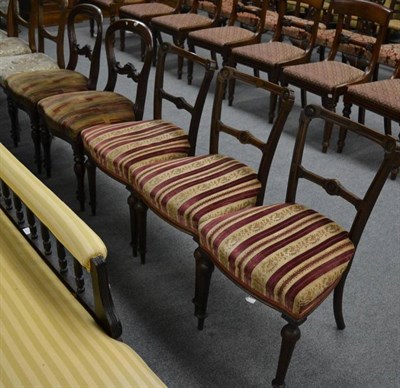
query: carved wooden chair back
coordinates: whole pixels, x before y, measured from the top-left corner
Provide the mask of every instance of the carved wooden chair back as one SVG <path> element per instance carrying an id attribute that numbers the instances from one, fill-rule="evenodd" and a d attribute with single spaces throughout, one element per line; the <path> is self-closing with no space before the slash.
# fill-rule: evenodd
<path id="1" fill-rule="evenodd" d="M 10 37 L 18 37 L 19 33 L 20 27 L 25 27 L 28 31 L 28 37 L 29 45 L 33 53 L 36 49 L 35 36 L 36 17 L 37 15 L 34 9 L 29 16 L 29 20 L 24 19 L 19 11 L 18 0 L 9 0 L 8 8 L 6 14 L 0 15 L 6 19 L 7 27 L 7 35 Z"/>

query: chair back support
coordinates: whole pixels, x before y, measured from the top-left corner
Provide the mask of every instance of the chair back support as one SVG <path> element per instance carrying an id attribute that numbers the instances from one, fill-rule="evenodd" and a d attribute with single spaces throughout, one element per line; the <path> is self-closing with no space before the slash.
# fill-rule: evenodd
<path id="1" fill-rule="evenodd" d="M 144 107 L 147 93 L 147 87 L 148 79 L 152 63 L 153 47 L 152 34 L 149 28 L 141 22 L 128 19 L 120 19 L 109 26 L 106 32 L 105 41 L 106 52 L 108 68 L 108 79 L 104 91 L 114 91 L 118 75 L 125 75 L 136 83 L 136 94 L 134 104 L 134 111 L 136 120 L 142 120 L 144 111 Z M 144 46 L 144 57 L 142 66 L 139 72 L 131 62 L 122 65 L 116 60 L 114 43 L 116 34 L 122 31 L 129 31 L 140 38 Z"/>
<path id="2" fill-rule="evenodd" d="M 397 65 L 391 78 L 395 79 L 396 78 L 400 78 L 400 60 Z"/>
<path id="3" fill-rule="evenodd" d="M 193 0 L 191 8 L 189 12 L 192 13 L 198 13 L 199 10 L 207 11 L 210 16 L 211 14 L 212 20 L 214 25 L 218 25 L 220 22 L 221 11 L 222 5 L 223 0 Z"/>
<path id="4" fill-rule="evenodd" d="M 96 6 L 89 4 L 78 4 L 69 12 L 67 24 L 69 47 L 69 61 L 67 65 L 67 70 L 75 70 L 78 62 L 79 56 L 85 56 L 90 62 L 88 88 L 92 90 L 96 89 L 99 74 L 100 62 L 100 57 L 102 42 L 103 31 L 102 27 L 103 23 L 103 18 L 101 10 Z M 78 44 L 75 29 L 75 23 L 81 21 L 81 16 L 83 16 L 87 19 L 92 20 L 96 28 L 96 37 L 93 49 L 87 44 L 82 47 Z"/>
<path id="5" fill-rule="evenodd" d="M 365 77 L 370 77 L 375 67 L 378 60 L 380 48 L 386 36 L 388 25 L 391 15 L 391 11 L 382 5 L 366 0 L 333 0 L 332 8 L 334 14 L 338 16 L 338 21 L 336 25 L 336 32 L 332 46 L 329 54 L 326 60 L 334 60 L 339 49 L 339 45 L 344 43 L 359 47 L 361 56 L 368 59 L 365 69 Z M 376 26 L 376 38 L 372 43 L 370 40 L 364 41 L 350 38 L 342 34 L 342 30 L 346 28 L 346 18 L 353 16 L 357 19 L 362 26 L 371 25 Z M 371 27 L 367 30 L 371 31 Z M 363 28 L 360 32 L 363 33 Z"/>
<path id="6" fill-rule="evenodd" d="M 262 204 L 269 173 L 275 151 L 283 129 L 294 102 L 294 94 L 291 90 L 282 87 L 278 85 L 247 74 L 242 73 L 230 67 L 224 67 L 219 73 L 217 79 L 211 122 L 210 147 L 210 154 L 217 154 L 219 151 L 219 136 L 221 132 L 236 138 L 239 142 L 245 145 L 250 145 L 260 150 L 262 154 L 258 170 L 258 178 L 261 183 L 261 188 L 258 195 L 257 202 L 257 206 Z M 277 117 L 265 141 L 261 140 L 247 130 L 241 130 L 225 124 L 222 121 L 222 105 L 224 97 L 226 83 L 233 81 L 237 81 L 268 91 L 269 93 L 277 95 L 281 103 Z"/>
<path id="7" fill-rule="evenodd" d="M 31 12 L 35 9 L 37 13 L 38 37 L 38 52 L 44 52 L 45 46 L 45 39 L 48 39 L 56 44 L 57 65 L 61 68 L 65 68 L 64 45 L 64 37 L 65 27 L 70 9 L 68 6 L 68 0 L 52 0 L 52 3 L 60 10 L 60 17 L 58 21 L 58 27 L 54 33 L 49 30 L 45 24 L 45 10 L 46 0 L 32 0 Z"/>
<path id="8" fill-rule="evenodd" d="M 154 120 L 162 119 L 162 110 L 163 100 L 166 100 L 174 104 L 177 109 L 182 109 L 188 112 L 191 116 L 188 134 L 190 146 L 189 156 L 193 156 L 195 152 L 199 125 L 208 91 L 216 68 L 216 63 L 212 60 L 203 58 L 195 54 L 168 43 L 164 43 L 159 47 L 157 66 L 155 78 L 154 101 Z M 168 54 L 172 54 L 202 66 L 204 70 L 204 74 L 197 96 L 193 105 L 189 103 L 183 98 L 172 94 L 164 89 L 164 71 L 166 58 Z"/>
<path id="9" fill-rule="evenodd" d="M 299 179 L 302 178 L 312 182 L 320 186 L 330 195 L 340 197 L 354 206 L 357 211 L 348 235 L 356 247 L 362 234 L 367 221 L 384 184 L 393 167 L 400 166 L 400 145 L 394 137 L 382 134 L 344 117 L 318 106 L 312 105 L 308 105 L 302 113 L 291 166 L 288 186 L 286 198 L 286 202 L 293 203 L 296 201 L 296 195 Z M 331 178 L 326 178 L 306 168 L 302 164 L 303 153 L 310 122 L 317 118 L 330 122 L 338 127 L 344 128 L 382 147 L 383 155 L 383 159 L 377 172 L 371 182 L 363 197 L 361 198 L 343 186 L 339 180 Z"/>

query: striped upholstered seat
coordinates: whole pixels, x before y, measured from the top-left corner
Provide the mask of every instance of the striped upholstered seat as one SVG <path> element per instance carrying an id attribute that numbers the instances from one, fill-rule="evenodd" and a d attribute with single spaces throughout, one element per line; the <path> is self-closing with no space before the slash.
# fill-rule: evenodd
<path id="1" fill-rule="evenodd" d="M 313 210 L 297 204 L 279 204 L 255 208 L 225 215 L 210 220 L 200 219 L 199 231 L 201 247 L 217 262 L 219 268 L 238 283 L 249 289 L 267 303 L 278 308 L 296 319 L 300 319 L 316 306 L 324 296 L 334 288 L 352 257 L 355 250 L 353 243 L 349 240 L 347 232 L 334 222 Z"/>

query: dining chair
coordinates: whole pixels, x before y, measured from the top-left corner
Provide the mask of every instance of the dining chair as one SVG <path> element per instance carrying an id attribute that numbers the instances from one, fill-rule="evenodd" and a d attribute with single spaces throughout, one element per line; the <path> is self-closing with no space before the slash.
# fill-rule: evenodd
<path id="1" fill-rule="evenodd" d="M 95 90 L 99 74 L 100 56 L 102 41 L 102 28 L 103 18 L 100 9 L 90 4 L 80 4 L 71 9 L 68 15 L 67 23 L 69 50 L 69 60 L 65 69 L 43 70 L 13 74 L 7 77 L 5 81 L 5 88 L 8 99 L 9 110 L 15 112 L 19 109 L 23 110 L 29 115 L 31 124 L 31 135 L 33 140 L 35 151 L 35 160 L 39 174 L 42 168 L 41 144 L 39 128 L 39 117 L 37 107 L 38 102 L 44 98 L 56 95 L 87 90 Z M 77 41 L 76 29 L 76 24 L 80 22 L 82 18 L 89 18 L 95 22 L 96 26 L 96 39 L 92 50 L 89 45 L 81 44 Z M 76 70 L 78 63 L 80 57 L 85 57 L 90 63 L 88 70 L 88 76 L 86 76 Z M 12 121 L 18 116 L 18 112 L 10 116 Z M 17 123 L 12 123 L 12 127 L 16 127 Z"/>
<path id="2" fill-rule="evenodd" d="M 83 130 L 81 135 L 85 151 L 88 156 L 87 168 L 89 181 L 90 202 L 92 213 L 96 214 L 96 182 L 95 177 L 96 167 L 127 187 L 131 185 L 131 171 L 145 165 L 154 165 L 160 162 L 188 157 L 195 154 L 198 131 L 205 101 L 215 70 L 215 61 L 205 59 L 171 44 L 163 43 L 159 49 L 154 87 L 153 120 L 132 121 L 116 124 L 100 124 Z M 196 74 L 199 79 L 198 91 L 192 92 L 179 87 L 179 91 L 171 84 L 164 85 L 164 75 L 166 71 L 166 58 L 179 56 L 192 61 L 196 64 Z M 135 213 L 131 211 L 132 239 L 133 256 L 137 256 L 137 246 Z M 135 196 L 131 194 L 128 201 L 132 210 L 135 200 Z M 177 109 L 168 109 L 168 116 L 162 111 L 165 104 Z M 178 123 L 181 118 L 186 119 L 187 126 Z"/>
<path id="3" fill-rule="evenodd" d="M 386 35 L 387 27 L 391 11 L 382 5 L 364 0 L 333 0 L 333 12 L 338 15 L 334 42 L 326 60 L 317 62 L 288 66 L 283 69 L 280 81 L 285 85 L 290 84 L 320 96 L 324 107 L 330 110 L 334 111 L 339 100 L 349 85 L 367 82 L 371 80 L 376 66 L 381 45 Z M 372 40 L 354 40 L 343 30 L 344 18 L 353 15 L 360 18 L 364 21 L 376 24 L 378 29 L 377 36 Z M 351 44 L 358 48 L 358 56 L 364 58 L 366 62 L 362 69 L 358 68 L 355 63 L 338 61 L 336 56 L 341 44 L 346 45 Z M 331 122 L 327 121 L 324 132 L 322 148 L 323 153 L 328 151 L 332 128 Z M 365 54 L 366 50 L 371 53 L 369 57 Z"/>
<path id="4" fill-rule="evenodd" d="M 203 329 L 211 276 L 215 266 L 232 282 L 260 302 L 279 312 L 286 322 L 281 332 L 282 340 L 276 376 L 272 381 L 272 388 L 285 388 L 285 378 L 295 346 L 300 337 L 300 326 L 333 292 L 333 306 L 337 328 L 342 331 L 345 327 L 342 305 L 344 286 L 366 223 L 393 165 L 400 166 L 400 145 L 392 136 L 384 135 L 321 107 L 309 105 L 303 111 L 294 149 L 285 202 L 255 207 L 210 218 L 202 217 L 199 222 L 199 234 L 200 248 L 197 255 L 196 274 L 196 314 L 199 329 Z M 320 121 L 328 121 L 337 126 L 344 127 L 369 142 L 371 149 L 380 153 L 375 165 L 379 165 L 364 194 L 355 194 L 349 189 L 350 179 L 345 186 L 336 178 L 326 177 L 333 173 L 322 172 L 319 163 L 311 164 L 308 154 L 307 134 L 322 126 Z M 345 206 L 355 210 L 349 221 L 351 227 L 347 229 L 325 214 L 339 214 L 339 209 Z M 310 189 L 317 193 L 312 200 L 313 205 L 297 202 L 296 197 L 301 196 L 306 200 Z M 347 171 L 357 179 L 357 168 L 352 164 L 348 164 Z M 344 164 L 338 157 L 335 177 L 339 176 Z M 319 386 L 314 375 L 309 382 L 309 386 Z M 315 209 L 316 202 L 325 207 L 322 213 Z M 323 191 L 333 197 L 329 206 L 327 197 Z M 321 196 L 325 199 L 319 203 Z"/>
<path id="5" fill-rule="evenodd" d="M 39 101 L 38 106 L 42 144 L 44 153 L 44 165 L 48 176 L 51 176 L 51 163 L 50 150 L 51 140 L 53 136 L 60 138 L 68 142 L 72 146 L 74 162 L 74 170 L 77 180 L 77 194 L 81 210 L 84 210 L 85 202 L 84 180 L 85 170 L 85 159 L 81 136 L 81 130 L 99 124 L 106 124 L 142 120 L 144 111 L 149 73 L 151 68 L 152 48 L 152 39 L 150 30 L 141 22 L 127 19 L 120 19 L 109 26 L 106 32 L 105 42 L 108 71 L 107 82 L 103 91 L 90 90 L 63 94 L 48 97 Z M 122 30 L 128 31 L 145 41 L 145 61 L 137 68 L 130 62 L 122 64 L 117 59 L 114 44 L 116 34 Z M 114 91 L 118 76 L 125 76 L 132 81 L 135 86 L 133 90 L 134 96 L 132 100 Z"/>

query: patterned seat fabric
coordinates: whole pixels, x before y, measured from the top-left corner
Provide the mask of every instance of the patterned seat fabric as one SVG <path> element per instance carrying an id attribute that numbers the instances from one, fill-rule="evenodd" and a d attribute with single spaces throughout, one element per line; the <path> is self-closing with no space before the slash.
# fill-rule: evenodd
<path id="1" fill-rule="evenodd" d="M 334 222 L 313 210 L 297 204 L 279 204 L 259 207 L 225 215 L 212 219 L 201 219 L 199 226 L 200 244 L 211 256 L 221 269 L 246 289 L 250 290 L 261 299 L 283 311 L 295 319 L 300 319 L 313 310 L 336 285 L 353 256 L 355 248 L 346 231 Z"/>
<path id="2" fill-rule="evenodd" d="M 190 28 L 205 26 L 209 26 L 211 19 L 205 16 L 197 14 L 188 13 L 186 14 L 175 14 L 162 16 L 152 19 L 152 24 L 156 24 L 162 26 L 166 26 L 171 29 L 178 31 L 184 30 Z"/>
<path id="3" fill-rule="evenodd" d="M 53 71 L 39 71 L 24 73 L 13 74 L 6 79 L 7 88 L 13 93 L 14 97 L 30 108 L 33 109 L 40 100 L 47 97 L 60 94 L 87 90 L 88 78 L 77 72 L 69 70 L 60 69 Z"/>
<path id="4" fill-rule="evenodd" d="M 7 37 L 3 39 L 0 39 L 0 57 L 27 54 L 31 53 L 31 48 L 30 50 L 29 44 L 18 38 L 14 37 Z"/>
<path id="5" fill-rule="evenodd" d="M 312 63 L 286 67 L 283 72 L 288 75 L 293 79 L 306 80 L 311 84 L 313 84 L 326 90 L 332 90 L 338 85 L 344 84 L 362 77 L 365 73 L 363 71 L 343 63 L 336 61 L 324 61 L 320 62 Z M 293 66 L 294 70 L 291 69 Z"/>
<path id="6" fill-rule="evenodd" d="M 348 88 L 347 93 L 351 96 L 356 96 L 358 101 L 361 99 L 366 101 L 366 103 L 373 101 L 376 105 L 394 112 L 397 112 L 400 123 L 400 79 L 388 79 L 369 83 L 351 86 Z"/>
<path id="7" fill-rule="evenodd" d="M 400 43 L 396 44 L 385 44 L 381 46 L 378 62 L 381 64 L 387 65 L 394 68 L 397 67 L 400 62 Z"/>
<path id="8" fill-rule="evenodd" d="M 6 32 L 0 29 L 0 41 L 8 38 L 8 36 Z"/>
<path id="9" fill-rule="evenodd" d="M 239 27 L 233 26 L 228 26 L 223 28 L 219 27 L 196 31 L 190 33 L 189 36 L 199 41 L 203 40 L 207 42 L 211 42 L 218 46 L 222 46 L 228 43 L 237 42 L 246 39 L 248 39 L 254 36 L 253 32 Z"/>
<path id="10" fill-rule="evenodd" d="M 134 18 L 142 19 L 144 17 L 150 17 L 153 15 L 157 15 L 167 13 L 172 13 L 174 10 L 174 8 L 162 3 L 144 3 L 142 4 L 137 4 L 125 6 L 121 7 L 120 12 L 127 12 Z"/>
<path id="11" fill-rule="evenodd" d="M 190 145 L 185 131 L 173 124 L 161 120 L 149 121 L 132 122 L 109 125 L 102 125 L 96 126 L 83 130 L 81 135 L 83 140 L 84 147 L 97 166 L 99 166 L 109 174 L 130 185 L 131 172 L 138 167 L 148 164 L 186 157 L 190 149 Z"/>
<path id="12" fill-rule="evenodd" d="M 198 231 L 198 222 L 201 217 L 208 219 L 227 213 L 254 206 L 256 202 L 256 198 L 261 186 L 253 169 L 231 158 L 217 154 L 211 155 L 185 158 L 173 161 L 143 166 L 132 171 L 132 181 L 135 191 L 139 193 L 152 208 L 173 223 L 192 234 L 197 235 Z"/>
<path id="13" fill-rule="evenodd" d="M 59 69 L 58 65 L 53 59 L 46 55 L 42 53 L 33 53 L 31 54 L 27 54 L 5 57 L 0 57 L 0 85 L 4 87 L 5 83 L 5 79 L 12 74 L 24 72 L 43 70 L 50 70 Z"/>
<path id="14" fill-rule="evenodd" d="M 125 97 L 116 93 L 100 91 L 85 91 L 81 92 L 71 93 L 49 97 L 40 101 L 38 105 L 39 111 L 44 114 L 47 124 L 52 130 L 63 134 L 75 141 L 82 130 L 89 127 L 100 124 L 108 124 L 135 120 L 133 103 Z"/>
<path id="15" fill-rule="evenodd" d="M 264 28 L 269 31 L 275 31 L 276 29 L 277 24 L 278 20 L 278 13 L 274 11 L 267 10 L 265 17 L 265 21 Z"/>

